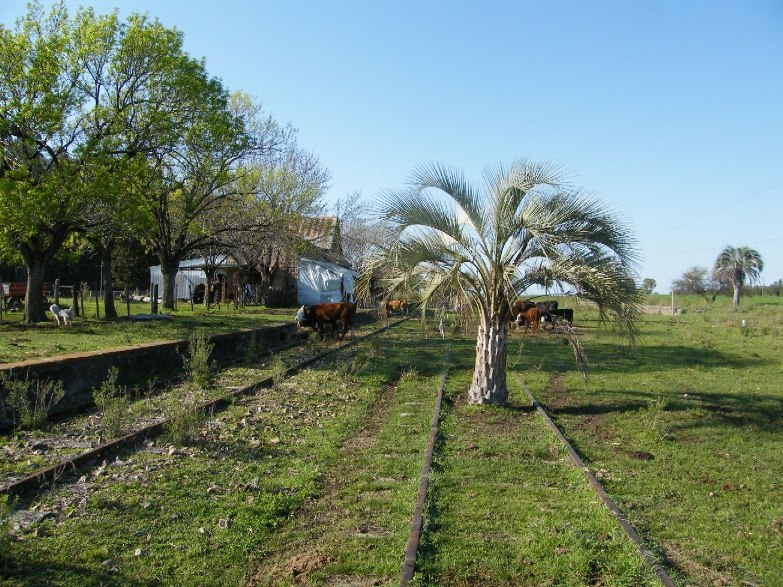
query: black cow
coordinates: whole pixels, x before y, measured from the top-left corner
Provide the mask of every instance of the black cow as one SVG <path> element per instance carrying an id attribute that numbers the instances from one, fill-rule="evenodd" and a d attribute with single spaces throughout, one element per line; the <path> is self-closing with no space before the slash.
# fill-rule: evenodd
<path id="1" fill-rule="evenodd" d="M 553 320 L 553 323 L 557 321 L 560 317 L 565 320 L 572 324 L 573 324 L 574 310 L 569 308 L 563 309 L 555 309 L 550 312 L 550 315 Z"/>

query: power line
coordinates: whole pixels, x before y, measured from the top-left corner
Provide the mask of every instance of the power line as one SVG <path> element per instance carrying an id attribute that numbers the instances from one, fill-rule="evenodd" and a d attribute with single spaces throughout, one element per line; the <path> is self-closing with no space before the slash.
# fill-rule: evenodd
<path id="1" fill-rule="evenodd" d="M 685 226 L 689 226 L 694 222 L 709 216 L 742 202 L 762 194 L 775 188 L 783 185 L 783 181 L 780 182 L 748 195 L 715 209 L 677 225 L 669 229 L 659 233 L 659 236 L 664 235 L 679 229 Z"/>
<path id="2" fill-rule="evenodd" d="M 711 251 L 717 250 L 726 245 L 718 245 L 712 247 L 696 249 L 659 253 L 648 255 L 648 257 L 655 257 L 693 253 Z M 751 241 L 746 244 L 750 245 L 783 240 L 783 236 L 779 237 L 775 237 L 763 240 Z"/>

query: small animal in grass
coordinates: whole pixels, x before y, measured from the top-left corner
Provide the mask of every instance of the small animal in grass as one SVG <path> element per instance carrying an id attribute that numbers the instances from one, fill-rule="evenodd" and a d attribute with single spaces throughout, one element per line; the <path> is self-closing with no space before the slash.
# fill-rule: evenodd
<path id="1" fill-rule="evenodd" d="M 66 309 L 62 309 L 56 304 L 52 304 L 50 307 L 50 311 L 56 319 L 58 326 L 61 324 L 61 319 L 63 325 L 73 324 L 74 308 L 72 307 Z"/>

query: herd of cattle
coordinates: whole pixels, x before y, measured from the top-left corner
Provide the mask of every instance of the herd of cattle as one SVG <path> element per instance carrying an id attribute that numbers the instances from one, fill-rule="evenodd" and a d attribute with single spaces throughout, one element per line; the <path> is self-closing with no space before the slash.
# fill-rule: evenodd
<path id="1" fill-rule="evenodd" d="M 573 323 L 573 309 L 559 309 L 557 300 L 541 302 L 533 302 L 529 300 L 517 300 L 510 307 L 512 320 L 509 321 L 509 328 L 515 325 L 518 329 L 524 326 L 526 333 L 528 328 L 532 326 L 533 331 L 538 330 L 540 323 L 549 323 L 554 328 L 558 320 L 562 319 L 569 323 Z"/>
<path id="2" fill-rule="evenodd" d="M 323 303 L 310 306 L 303 306 L 298 310 L 295 319 L 300 327 L 308 326 L 318 331 L 321 341 L 324 337 L 324 329 L 327 322 L 331 327 L 331 337 L 336 338 L 338 330 L 337 322 L 341 325 L 340 340 L 344 339 L 345 335 L 354 325 L 357 304 L 347 301 L 335 303 Z M 573 324 L 574 309 L 558 309 L 558 301 L 533 302 L 529 300 L 517 300 L 510 307 L 511 318 L 508 324 L 509 330 L 513 327 L 519 328 L 524 327 L 526 333 L 530 326 L 534 332 L 538 330 L 540 324 L 550 323 L 552 331 L 559 320 L 564 320 Z M 388 318 L 394 312 L 403 315 L 408 315 L 408 303 L 406 299 L 383 301 L 380 305 L 380 313 Z"/>

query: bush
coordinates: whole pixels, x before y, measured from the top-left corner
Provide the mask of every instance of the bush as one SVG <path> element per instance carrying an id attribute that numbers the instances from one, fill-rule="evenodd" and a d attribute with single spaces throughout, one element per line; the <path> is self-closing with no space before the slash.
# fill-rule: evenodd
<path id="1" fill-rule="evenodd" d="M 126 389 L 122 388 L 117 385 L 118 370 L 113 366 L 109 372 L 108 376 L 99 389 L 94 390 L 93 395 L 96 406 L 103 413 L 102 430 L 109 438 L 120 436 L 126 427 L 130 403 Z"/>
<path id="2" fill-rule="evenodd" d="M 189 336 L 188 356 L 184 358 L 185 369 L 194 384 L 203 389 L 210 389 L 214 384 L 216 375 L 209 358 L 214 347 L 213 343 L 208 345 L 205 333 L 201 331 Z"/>
<path id="3" fill-rule="evenodd" d="M 47 422 L 51 406 L 56 404 L 66 395 L 62 381 L 49 381 L 18 379 L 7 373 L 2 373 L 0 377 L 0 383 L 6 391 L 4 411 L 10 409 L 15 426 L 30 429 L 42 428 Z"/>
<path id="4" fill-rule="evenodd" d="M 206 415 L 194 393 L 183 386 L 173 405 L 169 415 L 168 431 L 173 443 L 182 446 L 195 444 L 200 438 L 200 433 L 207 419 Z"/>

